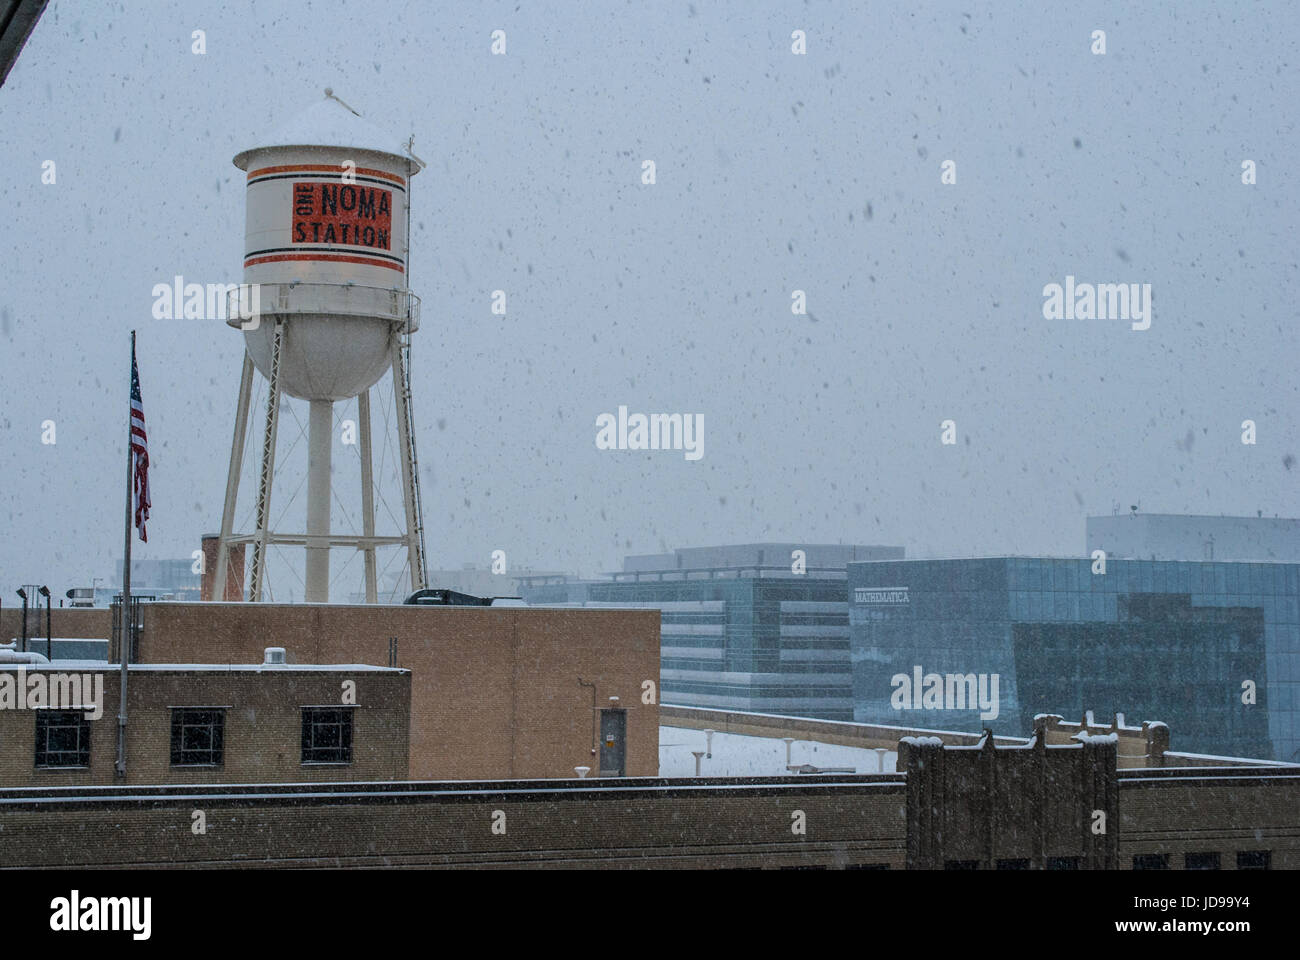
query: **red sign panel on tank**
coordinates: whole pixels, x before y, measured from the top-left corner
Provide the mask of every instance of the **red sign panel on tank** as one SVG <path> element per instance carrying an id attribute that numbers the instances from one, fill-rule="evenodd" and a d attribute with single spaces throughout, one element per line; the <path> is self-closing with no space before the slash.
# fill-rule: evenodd
<path id="1" fill-rule="evenodd" d="M 293 244 L 322 244 L 355 246 L 391 250 L 392 204 L 392 191 L 361 184 L 318 182 L 294 182 L 293 187 L 293 216 L 292 239 Z"/>

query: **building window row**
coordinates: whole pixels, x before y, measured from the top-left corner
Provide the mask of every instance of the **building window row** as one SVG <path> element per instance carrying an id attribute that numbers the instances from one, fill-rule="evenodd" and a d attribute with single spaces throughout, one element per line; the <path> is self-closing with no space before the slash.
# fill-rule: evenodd
<path id="1" fill-rule="evenodd" d="M 1271 850 L 1253 850 L 1236 852 L 1237 870 L 1266 870 L 1271 868 Z M 1189 870 L 1221 870 L 1221 853 L 1212 852 L 1191 852 L 1184 854 L 1184 869 Z M 1133 857 L 1133 870 L 1170 870 L 1170 854 L 1138 854 Z M 1082 857 L 1047 857 L 1044 867 L 1049 870 L 1077 870 L 1081 868 Z M 996 870 L 1027 870 L 1031 868 L 1031 862 L 1029 858 L 997 859 Z M 982 870 L 981 860 L 945 860 L 944 870 Z"/>
<path id="2" fill-rule="evenodd" d="M 1241 870 L 1267 870 L 1271 868 L 1271 851 L 1265 850 L 1236 851 L 1236 869 Z M 1189 852 L 1184 855 L 1184 870 L 1221 870 L 1221 853 L 1211 852 Z M 1133 870 L 1170 870 L 1170 854 L 1138 854 L 1133 857 Z"/>
<path id="3" fill-rule="evenodd" d="M 170 762 L 173 767 L 207 766 L 220 767 L 224 762 L 226 707 L 173 707 L 171 721 Z M 84 768 L 90 765 L 91 722 L 82 711 L 38 710 L 36 714 L 35 763 L 36 768 Z M 351 764 L 353 756 L 353 711 L 351 707 L 302 707 L 301 763 L 306 764 Z"/>

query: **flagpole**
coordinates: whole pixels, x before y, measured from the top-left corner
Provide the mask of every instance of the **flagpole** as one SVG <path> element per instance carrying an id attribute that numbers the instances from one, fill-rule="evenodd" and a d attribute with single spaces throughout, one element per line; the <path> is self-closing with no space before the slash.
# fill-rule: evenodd
<path id="1" fill-rule="evenodd" d="M 134 629 L 130 587 L 131 579 L 132 511 L 134 465 L 131 404 L 128 399 L 128 412 L 126 497 L 124 535 L 123 594 L 119 635 L 121 664 L 120 671 L 120 698 L 118 718 L 118 734 L 116 772 L 119 777 L 125 777 L 126 769 L 127 681 L 129 658 Z M 130 334 L 132 373 L 135 366 L 135 347 L 136 335 L 133 329 Z"/>

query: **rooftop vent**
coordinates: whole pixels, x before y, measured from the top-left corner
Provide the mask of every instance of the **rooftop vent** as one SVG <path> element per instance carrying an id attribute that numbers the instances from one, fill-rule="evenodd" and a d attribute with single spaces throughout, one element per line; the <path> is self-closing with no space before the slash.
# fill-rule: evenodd
<path id="1" fill-rule="evenodd" d="M 423 589 L 411 594 L 403 603 L 417 605 L 464 606 L 491 606 L 493 602 L 491 598 L 483 598 L 447 589 Z"/>
<path id="2" fill-rule="evenodd" d="M 266 647 L 264 653 L 264 665 L 286 665 L 286 652 L 284 647 Z"/>

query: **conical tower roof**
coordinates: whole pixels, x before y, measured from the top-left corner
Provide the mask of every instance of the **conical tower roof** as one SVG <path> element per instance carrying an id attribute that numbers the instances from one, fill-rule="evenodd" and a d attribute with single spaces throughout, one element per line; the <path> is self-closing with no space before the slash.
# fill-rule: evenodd
<path id="1" fill-rule="evenodd" d="M 260 138 L 254 146 L 242 151 L 233 158 L 234 165 L 241 169 L 247 169 L 249 155 L 256 150 L 271 147 L 322 147 L 347 148 L 391 154 L 412 161 L 412 175 L 425 165 L 410 152 L 400 139 L 366 120 L 333 95 L 330 89 L 326 87 L 326 96 L 298 114 L 272 134 Z"/>

